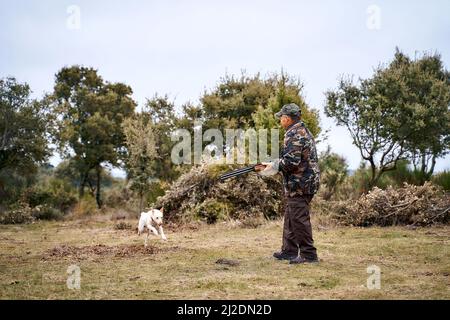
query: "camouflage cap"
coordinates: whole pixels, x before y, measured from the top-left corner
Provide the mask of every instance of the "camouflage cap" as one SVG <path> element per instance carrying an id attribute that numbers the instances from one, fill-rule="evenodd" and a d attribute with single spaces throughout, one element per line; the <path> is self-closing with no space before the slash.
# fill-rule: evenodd
<path id="1" fill-rule="evenodd" d="M 284 105 L 280 111 L 276 113 L 275 114 L 276 117 L 281 117 L 282 115 L 295 116 L 299 117 L 301 115 L 301 111 L 298 105 L 294 104 L 295 103 L 292 103 Z"/>

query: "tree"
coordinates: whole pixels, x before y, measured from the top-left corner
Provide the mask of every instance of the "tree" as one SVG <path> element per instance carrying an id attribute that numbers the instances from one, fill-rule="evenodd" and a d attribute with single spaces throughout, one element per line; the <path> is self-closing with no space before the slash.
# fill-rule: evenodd
<path id="1" fill-rule="evenodd" d="M 384 172 L 395 169 L 395 164 L 405 153 L 404 142 L 398 140 L 396 136 L 399 128 L 393 128 L 389 124 L 395 122 L 396 111 L 398 108 L 392 104 L 382 103 L 376 103 L 369 94 L 370 86 L 370 80 L 362 80 L 359 87 L 353 84 L 352 80 L 346 79 L 341 79 L 338 90 L 334 92 L 327 92 L 327 104 L 325 107 L 325 112 L 327 116 L 334 117 L 338 125 L 345 126 L 348 130 L 353 140 L 353 144 L 357 146 L 363 159 L 369 162 L 371 169 L 371 178 L 369 184 L 372 188 Z M 396 94 L 392 91 L 389 95 L 393 96 Z"/>
<path id="2" fill-rule="evenodd" d="M 287 74 L 282 71 L 281 74 L 273 74 L 263 79 L 258 73 L 254 76 L 247 76 L 244 72 L 239 79 L 228 75 L 221 79 L 219 84 L 210 92 L 205 92 L 201 99 L 201 106 L 203 111 L 204 127 L 221 129 L 228 128 L 232 129 L 235 128 L 245 129 L 250 128 L 279 128 L 279 120 L 274 118 L 274 113 L 278 112 L 284 104 L 295 103 L 302 109 L 302 119 L 308 127 L 313 135 L 317 136 L 320 131 L 318 111 L 307 106 L 302 95 L 303 85 L 300 80 Z"/>
<path id="3" fill-rule="evenodd" d="M 7 168 L 15 171 L 23 175 L 30 175 L 36 172 L 38 165 L 44 163 L 47 159 L 51 151 L 48 145 L 48 131 L 51 120 L 50 114 L 44 104 L 39 101 L 30 99 L 30 87 L 25 83 L 18 83 L 15 78 L 8 78 L 0 79 L 0 171 Z"/>
<path id="4" fill-rule="evenodd" d="M 174 103 L 170 101 L 168 96 L 159 96 L 156 94 L 152 99 L 148 99 L 144 107 L 145 112 L 143 114 L 149 117 L 148 121 L 152 128 L 154 135 L 155 147 L 157 151 L 156 158 L 151 163 L 151 169 L 154 174 L 154 178 L 170 182 L 177 178 L 179 174 L 179 172 L 171 160 L 171 150 L 175 143 L 171 139 L 171 134 L 176 128 L 181 127 L 175 112 L 175 107 Z"/>
<path id="5" fill-rule="evenodd" d="M 279 142 L 281 146 L 284 131 L 279 124 L 279 120 L 274 115 L 284 104 L 295 103 L 301 108 L 303 120 L 315 138 L 320 132 L 318 111 L 309 107 L 305 102 L 302 95 L 303 85 L 300 80 L 287 74 L 282 71 L 281 74 L 271 74 L 264 78 L 257 74 L 253 76 L 249 76 L 244 73 L 239 77 L 225 75 L 220 81 L 218 85 L 209 92 L 205 92 L 201 98 L 200 110 L 201 108 L 200 119 L 203 123 L 203 130 L 214 128 L 224 132 L 224 129 L 240 129 L 244 130 L 251 129 L 280 129 Z M 268 136 L 267 150 L 271 150 L 271 140 Z M 190 108 L 191 113 L 195 114 L 198 110 Z M 225 145 L 223 151 L 230 147 Z M 204 146 L 210 142 L 204 141 Z"/>
<path id="6" fill-rule="evenodd" d="M 445 69 L 440 54 L 425 54 L 421 57 L 413 60 L 397 50 L 393 64 L 393 68 L 397 68 L 402 78 L 402 85 L 406 87 L 405 93 L 405 103 L 401 106 L 398 121 L 405 124 L 404 128 L 410 132 L 406 139 L 406 148 L 414 168 L 418 175 L 421 184 L 431 179 L 437 158 L 444 156 L 449 152 L 450 146 L 450 72 Z"/>
<path id="7" fill-rule="evenodd" d="M 94 169 L 96 176 L 96 201 L 99 208 L 102 204 L 100 195 L 101 183 L 102 164 L 108 163 L 114 166 L 122 166 L 126 155 L 125 140 L 121 125 L 124 120 L 134 114 L 136 104 L 131 97 L 132 89 L 125 84 L 104 82 L 95 69 L 78 66 L 62 68 L 56 75 L 56 80 L 52 97 L 54 112 L 59 115 L 56 122 L 55 140 L 57 141 L 60 151 L 65 158 L 72 158 L 79 173 L 80 180 L 79 189 L 79 196 L 82 198 L 89 174 Z"/>
<path id="8" fill-rule="evenodd" d="M 396 169 L 396 165 L 399 160 L 408 158 L 414 150 L 431 151 L 437 156 L 442 155 L 444 150 L 448 149 L 448 103 L 448 77 L 436 77 L 436 73 L 426 71 L 425 67 L 411 66 L 408 58 L 397 50 L 394 60 L 386 67 L 381 66 L 376 69 L 371 79 L 360 79 L 358 84 L 354 84 L 352 79 L 341 78 L 337 91 L 329 91 L 325 94 L 327 99 L 325 110 L 327 116 L 335 118 L 338 125 L 345 126 L 348 130 L 363 159 L 369 162 L 371 170 L 370 188 L 375 185 L 383 173 Z M 427 134 L 430 132 L 438 137 L 433 139 Z M 440 112 L 445 120 L 436 118 Z M 430 83 L 435 83 L 432 89 L 428 88 Z M 427 141 L 432 140 L 431 144 Z"/>
<path id="9" fill-rule="evenodd" d="M 139 205 L 139 212 L 143 212 L 143 201 L 145 193 L 149 189 L 154 173 L 152 169 L 152 163 L 157 155 L 154 132 L 149 112 L 144 112 L 131 118 L 126 119 L 122 124 L 124 133 L 126 137 L 126 142 L 128 153 L 127 166 L 129 170 L 129 177 L 131 181 L 131 189 L 137 192 L 140 200 Z"/>
<path id="10" fill-rule="evenodd" d="M 66 181 L 73 187 L 79 190 L 80 185 L 79 172 L 77 168 L 77 164 L 75 160 L 70 158 L 71 159 L 66 159 L 60 162 L 54 170 L 54 174 L 55 178 Z M 85 186 L 92 197 L 95 197 L 96 191 L 97 175 L 95 170 L 91 170 L 88 174 L 85 182 Z M 101 181 L 101 187 L 110 187 L 114 183 L 114 179 L 108 170 L 103 169 L 101 173 L 102 178 Z"/>

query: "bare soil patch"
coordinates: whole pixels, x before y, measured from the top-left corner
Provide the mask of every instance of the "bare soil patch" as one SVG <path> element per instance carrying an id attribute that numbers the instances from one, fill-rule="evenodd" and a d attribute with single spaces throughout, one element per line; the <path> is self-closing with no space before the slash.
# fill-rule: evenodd
<path id="1" fill-rule="evenodd" d="M 80 247 L 63 244 L 64 245 L 57 246 L 44 252 L 42 259 L 45 260 L 50 260 L 62 258 L 73 258 L 81 260 L 90 258 L 91 257 L 107 256 L 118 257 L 132 257 L 150 255 L 156 254 L 161 252 L 172 251 L 177 249 L 176 247 L 172 248 L 165 248 L 164 250 L 155 246 L 150 245 L 146 247 L 142 245 L 125 245 L 109 246 L 101 244 L 88 246 L 84 246 Z"/>

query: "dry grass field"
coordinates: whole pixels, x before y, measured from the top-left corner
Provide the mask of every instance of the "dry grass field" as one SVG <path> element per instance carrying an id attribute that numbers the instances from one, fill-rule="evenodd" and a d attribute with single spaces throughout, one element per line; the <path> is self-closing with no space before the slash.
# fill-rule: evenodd
<path id="1" fill-rule="evenodd" d="M 450 299 L 450 226 L 410 229 L 404 227 L 366 228 L 337 227 L 315 230 L 315 238 L 321 263 L 312 265 L 289 265 L 286 261 L 280 262 L 272 258 L 272 252 L 280 248 L 282 221 L 267 222 L 256 228 L 244 228 L 235 222 L 219 223 L 215 225 L 186 225 L 179 229 L 168 225 L 165 231 L 170 241 L 164 242 L 153 236 L 147 249 L 143 247 L 144 238 L 136 235 L 134 228 L 138 221 L 126 220 L 134 229 L 117 229 L 114 222 L 101 217 L 82 220 L 55 222 L 39 222 L 27 225 L 0 225 L 0 299 L 7 299 Z M 367 266 L 377 265 L 381 271 L 381 289 L 367 289 Z M 71 290 L 67 288 L 68 268 L 72 265 L 78 265 L 81 271 L 80 290 Z M 218 259 L 228 259 L 235 263 L 217 263 Z"/>

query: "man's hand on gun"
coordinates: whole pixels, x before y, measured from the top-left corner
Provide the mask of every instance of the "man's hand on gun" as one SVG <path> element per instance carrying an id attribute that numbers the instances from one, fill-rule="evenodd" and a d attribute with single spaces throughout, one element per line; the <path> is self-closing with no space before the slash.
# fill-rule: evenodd
<path id="1" fill-rule="evenodd" d="M 276 174 L 277 172 L 278 174 L 278 161 L 275 161 L 271 162 L 263 162 L 255 167 L 255 171 L 264 176 L 271 176 Z"/>
<path id="2" fill-rule="evenodd" d="M 257 164 L 255 167 L 255 171 L 258 172 L 263 171 L 267 166 L 267 164 L 260 163 L 262 164 Z"/>

